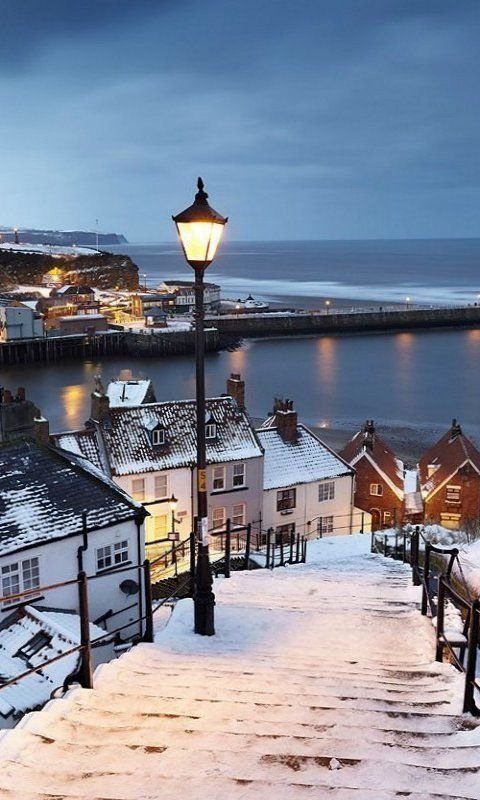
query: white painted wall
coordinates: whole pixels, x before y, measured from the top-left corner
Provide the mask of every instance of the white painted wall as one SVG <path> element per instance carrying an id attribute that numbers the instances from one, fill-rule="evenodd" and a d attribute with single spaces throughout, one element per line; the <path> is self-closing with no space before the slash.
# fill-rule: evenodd
<path id="1" fill-rule="evenodd" d="M 314 539 L 317 535 L 317 520 L 319 516 L 326 517 L 333 516 L 333 531 L 331 535 L 350 534 L 351 517 L 353 509 L 353 475 L 331 479 L 335 482 L 335 499 L 319 501 L 319 485 L 322 481 L 300 484 L 295 487 L 284 487 L 285 489 L 296 488 L 296 507 L 286 512 L 277 511 L 277 493 L 283 488 L 265 490 L 263 502 L 263 529 L 273 528 L 294 523 L 296 532 Z"/>
<path id="2" fill-rule="evenodd" d="M 43 335 L 43 323 L 42 319 L 38 318 L 35 313 L 31 308 L 22 306 L 2 306 L 0 309 L 0 340 L 5 341 L 26 338 L 35 338 Z"/>
<path id="3" fill-rule="evenodd" d="M 119 541 L 129 540 L 129 561 L 134 564 L 142 563 L 145 557 L 143 525 L 140 531 L 140 555 L 138 551 L 136 522 L 132 520 L 88 533 L 88 547 L 83 556 L 84 569 L 88 576 L 99 576 L 88 582 L 89 615 L 92 622 L 110 609 L 118 614 L 105 624 L 108 631 L 132 621 L 132 625 L 121 632 L 122 639 L 126 639 L 140 632 L 139 624 L 134 622 L 139 616 L 139 600 L 144 609 L 143 578 L 141 592 L 133 596 L 126 596 L 118 587 L 123 580 L 130 578 L 139 583 L 139 571 L 135 569 L 117 574 L 113 571 L 97 573 L 96 566 L 96 548 Z M 3 566 L 26 559 L 39 557 L 40 585 L 45 586 L 76 579 L 78 572 L 77 554 L 79 546 L 83 544 L 83 537 L 79 535 L 55 541 L 47 542 L 20 552 L 0 556 L 0 574 Z M 31 603 L 79 612 L 78 588 L 76 584 L 45 592 L 40 601 L 32 596 Z M 12 610 L 12 606 L 3 604 L 0 610 L 0 617 L 5 618 Z M 133 608 L 124 610 L 133 604 Z"/>

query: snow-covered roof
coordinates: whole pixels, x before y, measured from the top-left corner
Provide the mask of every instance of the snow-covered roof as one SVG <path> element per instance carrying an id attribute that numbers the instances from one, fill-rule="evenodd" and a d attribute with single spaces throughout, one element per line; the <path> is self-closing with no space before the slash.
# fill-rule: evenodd
<path id="1" fill-rule="evenodd" d="M 79 534 L 82 530 L 82 513 L 86 511 L 88 529 L 95 529 L 112 525 L 132 518 L 142 507 L 132 500 L 90 463 L 70 453 L 61 453 L 53 448 L 41 446 L 35 442 L 18 440 L 0 445 L 0 555 L 16 552 L 38 544 Z"/>
<path id="2" fill-rule="evenodd" d="M 298 424 L 297 429 L 297 437 L 295 441 L 285 441 L 276 427 L 268 427 L 257 430 L 257 435 L 264 450 L 264 490 L 273 489 L 307 483 L 324 479 L 354 474 L 354 470 L 350 467 L 303 424 Z"/>
<path id="3" fill-rule="evenodd" d="M 92 462 L 102 464 L 102 449 L 108 460 L 110 474 L 118 476 L 158 471 L 190 466 L 196 462 L 196 404 L 194 400 L 181 400 L 146 404 L 133 408 L 113 408 L 104 422 L 97 424 L 96 452 Z M 207 463 L 216 463 L 260 457 L 262 450 L 245 414 L 239 410 L 234 400 L 229 397 L 207 399 L 206 404 L 208 414 L 212 416 L 216 424 L 216 438 L 207 440 Z M 72 449 L 72 436 L 76 441 L 77 449 L 88 458 L 85 444 L 88 439 L 88 450 L 94 442 L 93 435 L 86 436 L 82 431 L 63 434 L 57 434 L 52 437 L 58 447 Z M 165 430 L 165 445 L 153 446 L 150 431 L 160 424 Z"/>
<path id="4" fill-rule="evenodd" d="M 34 608 L 28 605 L 18 609 L 2 621 L 0 629 L 0 684 L 7 682 L 11 679 L 78 645 L 80 641 L 80 619 L 78 615 L 67 611 Z M 62 684 L 65 678 L 77 665 L 79 654 L 75 652 L 31 675 L 27 676 L 17 683 L 0 690 L 0 716 L 15 718 L 28 711 L 39 707 L 48 701 L 53 690 Z M 104 635 L 106 631 L 91 623 L 90 634 L 92 639 Z M 37 643 L 34 649 L 39 648 L 33 655 L 22 654 L 23 649 L 33 645 L 32 639 Z"/>
<path id="5" fill-rule="evenodd" d="M 106 392 L 108 396 L 110 404 L 110 408 L 121 407 L 131 407 L 138 406 L 146 402 L 147 396 L 154 393 L 151 379 L 143 379 L 141 380 L 117 380 L 109 382 Z"/>

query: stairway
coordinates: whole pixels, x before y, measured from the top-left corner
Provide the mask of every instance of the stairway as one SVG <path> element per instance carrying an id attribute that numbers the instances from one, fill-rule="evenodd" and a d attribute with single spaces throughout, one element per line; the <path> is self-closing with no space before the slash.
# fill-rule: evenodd
<path id="1" fill-rule="evenodd" d="M 65 699 L 51 701 L 43 711 L 29 714 L 16 729 L 0 738 L 0 796 L 2 800 L 159 800 L 323 800 L 394 800 L 458 800 L 480 798 L 480 723 L 461 713 L 461 678 L 450 665 L 435 663 L 432 624 L 418 612 L 419 590 L 411 585 L 408 567 L 366 552 L 368 536 L 311 542 L 308 564 L 275 570 L 237 573 L 216 583 L 216 637 L 197 637 L 191 632 L 192 601 L 180 601 L 171 620 L 154 645 L 143 644 L 95 672 L 95 690 L 71 689 Z"/>

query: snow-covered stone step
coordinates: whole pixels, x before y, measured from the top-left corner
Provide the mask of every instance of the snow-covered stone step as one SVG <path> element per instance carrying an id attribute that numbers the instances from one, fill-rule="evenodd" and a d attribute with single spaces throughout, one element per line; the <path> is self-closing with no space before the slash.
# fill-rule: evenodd
<path id="1" fill-rule="evenodd" d="M 149 731 L 149 747 L 159 751 L 179 749 L 220 753 L 229 752 L 247 755 L 249 759 L 259 755 L 271 756 L 285 753 L 303 758 L 331 758 L 363 760 L 367 759 L 418 766 L 446 769 L 480 768 L 480 742 L 469 747 L 452 747 L 440 749 L 436 746 L 419 748 L 411 744 L 398 743 L 395 747 L 383 742 L 369 742 L 366 738 L 352 735 L 339 736 L 337 730 L 331 731 L 329 737 L 279 736 L 274 734 L 238 733 L 198 730 L 191 728 L 176 731 L 175 735 L 159 726 Z M 94 755 L 98 746 L 98 731 L 90 726 L 75 724 L 67 720 L 57 720 L 53 738 L 31 730 L 39 726 L 29 725 L 28 730 L 18 728 L 8 739 L 6 750 L 7 758 L 10 749 L 21 749 L 22 759 L 28 758 L 29 745 L 35 749 L 46 743 L 55 759 L 64 759 L 69 748 L 74 744 L 86 759 Z M 102 729 L 102 753 L 111 762 L 122 762 L 122 750 L 138 749 L 143 751 L 145 738 L 142 726 L 131 725 L 122 729 Z"/>
<path id="2" fill-rule="evenodd" d="M 233 781 L 265 781 L 270 784 L 273 796 L 277 786 L 287 781 L 292 784 L 316 786 L 320 789 L 328 786 L 368 789 L 373 783 L 377 789 L 408 791 L 417 783 L 428 781 L 436 792 L 455 795 L 460 777 L 462 782 L 462 793 L 465 797 L 478 798 L 478 767 L 461 767 L 442 768 L 409 764 L 394 760 L 387 762 L 377 758 L 361 760 L 351 756 L 334 755 L 333 749 L 323 754 L 299 755 L 290 752 L 243 755 L 224 751 L 184 749 L 171 746 L 165 749 L 151 745 L 130 748 L 102 746 L 102 764 L 97 760 L 98 744 L 90 747 L 76 746 L 74 764 L 71 759 L 71 748 L 60 749 L 53 744 L 36 745 L 29 750 L 28 743 L 19 742 L 20 752 L 12 751 L 11 756 L 22 766 L 36 765 L 39 788 L 44 789 L 48 786 L 52 794 L 58 794 L 73 781 L 82 780 L 84 793 L 88 789 L 102 792 L 107 777 L 109 787 L 122 787 L 136 780 L 137 787 L 156 786 L 166 777 L 188 782 L 192 774 L 208 783 L 210 776 L 221 775 Z M 49 753 L 42 767 L 37 767 L 39 747 Z M 339 768 L 331 769 L 333 759 Z"/>

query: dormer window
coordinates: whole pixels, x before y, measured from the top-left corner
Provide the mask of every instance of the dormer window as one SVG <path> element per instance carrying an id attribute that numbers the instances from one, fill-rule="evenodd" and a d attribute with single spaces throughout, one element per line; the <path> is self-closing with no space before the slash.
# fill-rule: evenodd
<path id="1" fill-rule="evenodd" d="M 205 420 L 205 438 L 211 440 L 217 438 L 217 425 L 215 419 L 211 413 L 207 413 Z"/>
<path id="2" fill-rule="evenodd" d="M 165 431 L 163 427 L 161 427 L 153 430 L 151 434 L 152 436 L 152 445 L 157 446 L 165 444 Z"/>
<path id="3" fill-rule="evenodd" d="M 210 422 L 206 424 L 205 431 L 205 435 L 206 439 L 215 439 L 217 435 L 217 428 L 216 423 L 215 423 Z"/>

